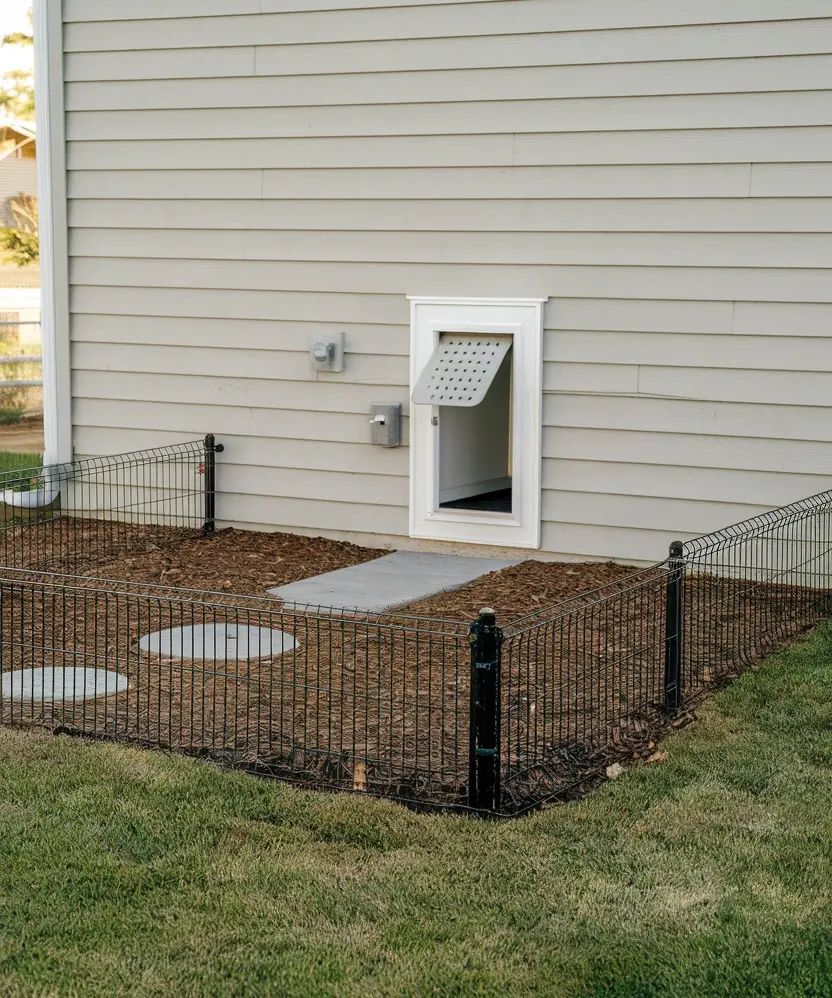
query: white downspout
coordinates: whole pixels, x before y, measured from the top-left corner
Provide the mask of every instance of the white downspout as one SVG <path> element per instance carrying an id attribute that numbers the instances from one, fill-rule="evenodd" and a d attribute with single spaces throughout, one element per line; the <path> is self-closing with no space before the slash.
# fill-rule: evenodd
<path id="1" fill-rule="evenodd" d="M 68 257 L 64 109 L 62 0 L 34 0 L 33 6 L 39 226 L 43 355 L 45 463 L 63 463 L 72 459 L 69 317 Z"/>

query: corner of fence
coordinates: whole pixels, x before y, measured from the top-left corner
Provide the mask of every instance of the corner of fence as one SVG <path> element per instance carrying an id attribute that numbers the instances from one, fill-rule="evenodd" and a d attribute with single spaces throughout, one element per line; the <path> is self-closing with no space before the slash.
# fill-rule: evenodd
<path id="1" fill-rule="evenodd" d="M 216 508 L 216 465 L 215 454 L 223 451 L 225 446 L 216 443 L 214 434 L 207 434 L 204 439 L 204 458 L 203 462 L 204 486 L 204 522 L 203 527 L 205 535 L 212 535 L 215 530 Z"/>
<path id="2" fill-rule="evenodd" d="M 683 698 L 682 665 L 684 622 L 684 603 L 683 594 L 685 578 L 685 567 L 684 548 L 681 541 L 673 541 L 669 547 L 668 570 L 666 589 L 665 647 L 664 704 L 666 712 L 675 712 L 682 706 Z"/>
<path id="3" fill-rule="evenodd" d="M 497 625 L 495 611 L 490 608 L 482 608 L 475 622 L 470 625 L 469 636 L 471 653 L 468 805 L 479 811 L 497 812 L 500 807 L 500 767 L 501 699 L 500 687 L 501 667 L 502 629 Z"/>

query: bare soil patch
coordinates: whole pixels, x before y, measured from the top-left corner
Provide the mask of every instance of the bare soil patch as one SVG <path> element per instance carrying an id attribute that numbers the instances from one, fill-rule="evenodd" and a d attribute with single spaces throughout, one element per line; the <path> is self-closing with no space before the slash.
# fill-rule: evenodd
<path id="1" fill-rule="evenodd" d="M 18 423 L 0 424 L 0 452 L 23 454 L 37 454 L 43 451 L 44 441 L 43 415 L 32 417 L 23 417 Z"/>

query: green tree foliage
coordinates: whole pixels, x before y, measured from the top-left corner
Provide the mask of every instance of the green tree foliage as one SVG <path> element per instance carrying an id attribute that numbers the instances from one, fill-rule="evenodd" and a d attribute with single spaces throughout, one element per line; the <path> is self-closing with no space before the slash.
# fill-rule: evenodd
<path id="1" fill-rule="evenodd" d="M 0 106 L 10 117 L 22 120 L 34 121 L 35 113 L 35 107 L 33 77 L 31 73 L 25 70 L 11 70 L 3 76 L 4 83 L 0 91 Z"/>
<path id="2" fill-rule="evenodd" d="M 0 251 L 15 265 L 22 267 L 35 263 L 39 260 L 37 199 L 22 194 L 8 203 L 8 212 L 11 217 L 9 226 L 0 228 Z M 5 74 L 0 89 L 0 110 L 11 117 L 26 120 L 34 120 L 35 114 L 34 75 L 30 69 L 15 69 Z M 26 32 L 13 32 L 3 36 L 2 45 L 32 47 L 34 39 L 31 29 L 32 17 L 30 10 L 29 17 L 30 30 Z"/>
<path id="3" fill-rule="evenodd" d="M 0 89 L 0 110 L 12 117 L 24 120 L 33 120 L 35 115 L 34 77 L 32 71 L 27 69 L 16 69 L 5 74 Z M 32 47 L 34 35 L 30 32 L 14 32 L 4 36 L 2 42 L 5 45 Z M 29 20 L 31 26 L 32 16 L 30 11 Z"/>
<path id="4" fill-rule="evenodd" d="M 0 248 L 12 263 L 19 267 L 26 267 L 39 261 L 38 215 L 37 198 L 22 194 L 9 202 L 9 210 L 14 222 L 13 226 L 0 229 Z"/>
<path id="5" fill-rule="evenodd" d="M 28 34 L 21 32 L 13 32 L 3 37 L 3 44 L 32 46 L 34 40 L 32 34 Z M 31 11 L 29 16 L 30 24 L 31 22 Z"/>

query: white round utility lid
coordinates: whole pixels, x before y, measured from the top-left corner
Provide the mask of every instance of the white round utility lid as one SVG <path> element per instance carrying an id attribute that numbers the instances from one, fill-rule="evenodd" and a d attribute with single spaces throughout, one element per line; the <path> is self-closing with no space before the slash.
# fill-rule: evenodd
<path id="1" fill-rule="evenodd" d="M 0 686 L 3 697 L 19 700 L 40 702 L 69 701 L 82 701 L 119 693 L 127 689 L 128 683 L 125 677 L 115 672 L 102 669 L 79 667 L 42 668 L 26 669 L 3 674 Z"/>
<path id="2" fill-rule="evenodd" d="M 142 650 L 168 658 L 194 660 L 228 661 L 258 659 L 282 654 L 296 648 L 298 643 L 291 634 L 278 630 L 253 626 L 221 623 L 209 623 L 202 625 L 184 626 L 157 632 L 141 637 L 139 645 Z"/>

